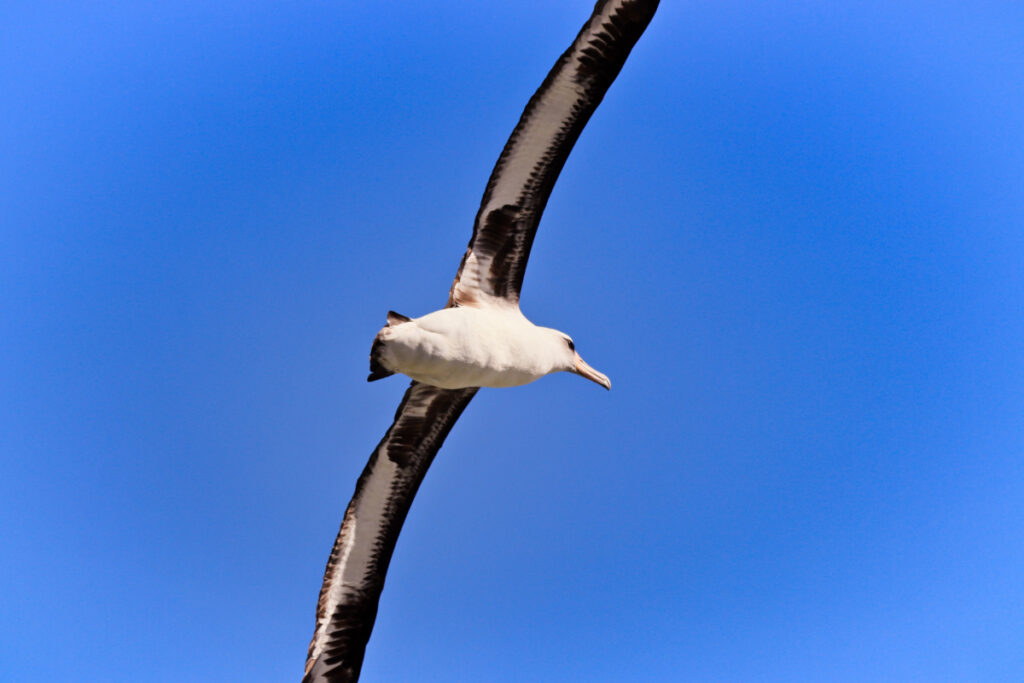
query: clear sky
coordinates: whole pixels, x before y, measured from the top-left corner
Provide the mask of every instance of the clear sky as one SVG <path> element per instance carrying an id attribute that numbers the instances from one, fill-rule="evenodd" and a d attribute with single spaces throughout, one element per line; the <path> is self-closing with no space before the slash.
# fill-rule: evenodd
<path id="1" fill-rule="evenodd" d="M 586 360 L 614 380 L 611 393 L 569 374 L 518 389 L 481 391 L 450 435 L 415 501 L 394 558 L 363 674 L 368 681 L 1024 681 L 1024 4 L 1016 2 L 778 2 L 666 0 L 570 157 L 541 224 L 523 291 L 523 309 L 535 322 L 568 331 Z M 5 2 L 0 17 L 0 681 L 298 681 L 325 561 L 357 475 L 390 421 L 406 381 L 365 382 L 369 345 L 389 308 L 416 317 L 444 305 L 489 171 L 527 99 L 590 12 L 590 0 L 492 2 Z"/>

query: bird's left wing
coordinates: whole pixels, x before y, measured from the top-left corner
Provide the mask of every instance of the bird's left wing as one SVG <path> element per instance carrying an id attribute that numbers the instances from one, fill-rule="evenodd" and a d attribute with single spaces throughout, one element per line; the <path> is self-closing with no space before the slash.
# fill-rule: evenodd
<path id="1" fill-rule="evenodd" d="M 337 683 L 357 680 L 375 617 L 388 566 L 401 528 L 414 496 L 428 468 L 450 430 L 477 390 L 473 388 L 448 390 L 413 381 L 396 412 L 395 420 L 373 453 L 357 483 L 328 561 L 318 604 L 315 632 L 309 648 L 303 683 Z"/>
<path id="2" fill-rule="evenodd" d="M 626 61 L 631 50 L 644 31 L 657 9 L 658 0 L 598 0 L 591 15 L 570 47 L 563 53 L 528 103 L 497 161 L 487 184 L 475 221 L 473 234 L 450 292 L 449 305 L 478 306 L 517 306 L 528 258 L 541 216 L 556 180 L 577 139 Z"/>

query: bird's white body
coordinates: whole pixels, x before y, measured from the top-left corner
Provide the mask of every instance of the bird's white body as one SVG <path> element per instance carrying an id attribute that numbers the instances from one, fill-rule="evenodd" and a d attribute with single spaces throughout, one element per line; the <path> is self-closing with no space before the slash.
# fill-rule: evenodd
<path id="1" fill-rule="evenodd" d="M 553 372 L 563 371 L 581 372 L 580 361 L 569 338 L 559 331 L 534 325 L 515 306 L 502 307 L 458 307 L 446 308 L 409 321 L 389 324 L 378 333 L 377 338 L 381 343 L 378 360 L 389 370 L 402 373 L 420 382 L 447 389 L 474 387 L 511 387 L 526 384 Z M 602 384 L 608 381 L 602 376 L 594 380 Z"/>

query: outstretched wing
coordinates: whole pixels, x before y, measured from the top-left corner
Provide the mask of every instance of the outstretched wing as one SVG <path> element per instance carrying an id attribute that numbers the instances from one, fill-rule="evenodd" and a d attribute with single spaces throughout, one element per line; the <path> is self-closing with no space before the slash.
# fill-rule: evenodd
<path id="1" fill-rule="evenodd" d="M 598 0 L 592 15 L 569 48 L 559 59 L 530 100 L 498 159 L 487 184 L 475 222 L 473 234 L 450 293 L 448 306 L 517 305 L 530 250 L 543 210 L 564 163 L 584 127 L 621 69 L 628 55 L 653 16 L 658 5 L 658 0 Z"/>
<path id="2" fill-rule="evenodd" d="M 309 648 L 303 683 L 336 683 L 357 681 L 366 645 L 374 623 L 387 569 L 401 528 L 414 496 L 433 459 L 453 425 L 476 392 L 476 388 L 447 390 L 413 381 L 396 412 L 395 420 L 375 450 L 358 481 L 328 561 L 318 603 L 315 632 Z"/>

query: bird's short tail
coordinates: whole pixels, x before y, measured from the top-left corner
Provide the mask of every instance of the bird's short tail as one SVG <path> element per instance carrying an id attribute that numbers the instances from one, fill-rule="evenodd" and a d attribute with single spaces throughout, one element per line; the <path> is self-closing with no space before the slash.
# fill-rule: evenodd
<path id="1" fill-rule="evenodd" d="M 375 338 L 371 348 L 370 357 L 370 373 L 366 380 L 370 382 L 378 380 L 394 375 L 394 371 L 390 370 L 384 365 L 382 360 L 385 342 L 379 333 Z M 393 327 L 404 323 L 411 322 L 411 318 L 397 313 L 393 311 L 388 311 L 387 316 L 387 327 Z"/>
<path id="2" fill-rule="evenodd" d="M 370 373 L 367 378 L 368 383 L 391 376 L 394 372 L 386 368 L 383 364 L 381 360 L 384 348 L 384 342 L 379 336 L 375 338 L 371 348 L 370 357 Z"/>

